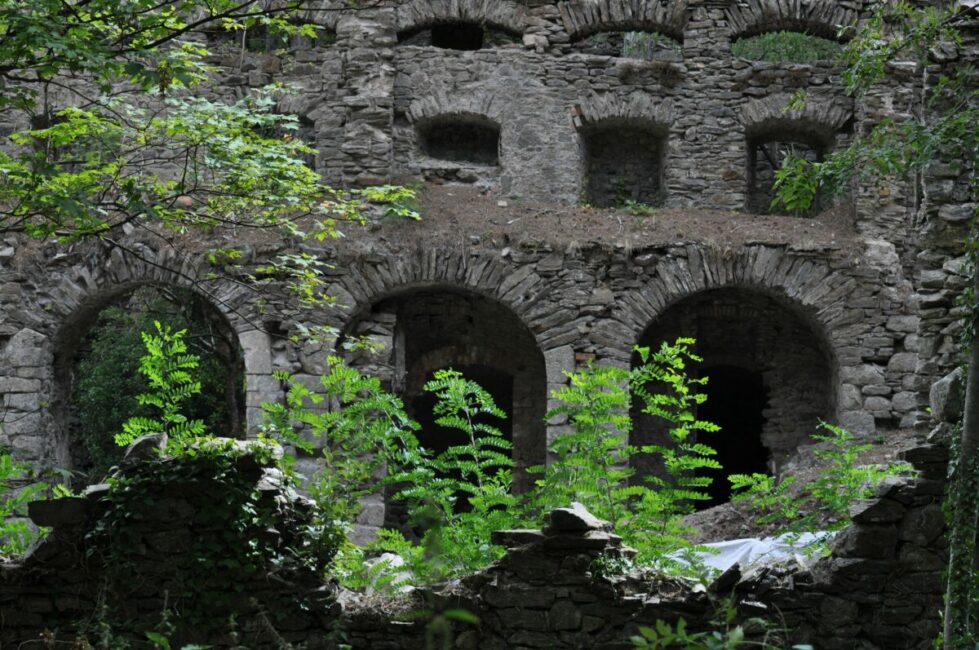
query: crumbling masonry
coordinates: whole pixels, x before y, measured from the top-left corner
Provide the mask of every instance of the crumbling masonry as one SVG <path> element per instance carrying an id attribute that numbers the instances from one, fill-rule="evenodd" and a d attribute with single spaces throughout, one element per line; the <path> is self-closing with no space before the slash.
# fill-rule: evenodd
<path id="1" fill-rule="evenodd" d="M 926 428 L 928 387 L 954 367 L 963 311 L 955 302 L 966 283 L 963 241 L 975 206 L 953 168 L 939 165 L 918 183 L 881 182 L 854 185 L 830 217 L 757 216 L 766 209 L 770 170 L 759 160 L 767 143 L 793 142 L 820 156 L 887 117 L 906 118 L 915 110 L 923 71 L 894 65 L 886 82 L 856 103 L 842 91 L 838 71 L 829 60 L 787 65 L 734 58 L 730 46 L 739 38 L 784 28 L 835 38 L 837 27 L 860 19 L 863 2 L 735 0 L 382 0 L 362 7 L 326 6 L 308 16 L 334 38 L 276 53 L 245 53 L 212 34 L 213 61 L 222 71 L 212 92 L 227 99 L 276 80 L 297 84 L 301 92 L 283 99 L 279 110 L 297 114 L 318 152 L 314 166 L 331 182 L 348 186 L 422 180 L 430 194 L 448 193 L 490 206 L 491 237 L 468 229 L 433 238 L 411 223 L 381 224 L 337 244 L 302 245 L 333 263 L 330 291 L 342 309 L 299 307 L 284 288 L 255 301 L 255 294 L 228 280 L 207 278 L 211 270 L 199 242 L 173 247 L 131 236 L 129 255 L 116 247 L 88 244 L 68 248 L 32 245 L 12 238 L 0 246 L 0 439 L 25 460 L 71 466 L 70 369 L 75 348 L 101 307 L 143 283 L 194 286 L 225 314 L 243 349 L 247 388 L 246 418 L 252 435 L 261 421 L 260 404 L 283 395 L 273 370 L 287 370 L 313 385 L 329 346 L 294 343 L 286 336 L 301 327 L 331 324 L 345 336 L 366 335 L 385 346 L 380 356 L 351 353 L 350 360 L 377 373 L 416 410 L 422 383 L 435 368 L 455 365 L 485 379 L 513 416 L 509 425 L 519 469 L 546 460 L 546 442 L 567 429 L 559 417 L 544 423 L 551 390 L 566 382 L 565 373 L 592 361 L 628 366 L 634 347 L 681 335 L 695 336 L 706 367 L 733 385 L 757 386 L 750 397 L 761 464 L 775 467 L 808 438 L 818 417 L 867 435 L 900 427 Z M 583 201 L 601 207 L 627 201 L 658 207 L 652 218 L 666 236 L 627 239 L 608 227 L 573 231 L 557 217 Z M 595 52 L 582 45 L 594 33 L 656 31 L 680 46 L 648 61 Z M 508 216 L 515 205 L 538 211 L 554 236 L 523 235 L 521 221 Z M 290 242 L 238 241 L 248 264 L 290 249 Z M 380 498 L 361 517 L 366 532 L 386 521 Z M 688 234 L 688 223 L 708 210 L 718 230 Z M 594 210 L 575 213 L 605 224 L 622 221 L 622 212 Z M 960 52 L 945 65 L 976 56 L 977 36 L 973 29 Z M 792 94 L 805 90 L 805 106 L 786 110 Z M 750 238 L 728 236 L 759 223 L 767 225 Z M 423 218 L 435 229 L 446 214 L 431 210 Z M 657 434 L 639 423 L 637 437 Z"/>

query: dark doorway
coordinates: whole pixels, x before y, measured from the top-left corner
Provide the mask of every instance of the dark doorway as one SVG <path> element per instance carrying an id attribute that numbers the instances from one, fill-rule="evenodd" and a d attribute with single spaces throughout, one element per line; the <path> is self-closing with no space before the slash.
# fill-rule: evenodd
<path id="1" fill-rule="evenodd" d="M 664 135 L 655 129 L 652 125 L 629 121 L 609 121 L 584 128 L 582 134 L 585 152 L 585 177 L 584 181 L 586 201 L 595 207 L 619 207 L 627 205 L 630 201 L 655 206 L 661 205 L 664 198 L 662 190 L 664 143 Z"/>
<path id="2" fill-rule="evenodd" d="M 431 44 L 436 47 L 449 49 L 469 51 L 478 50 L 483 47 L 484 31 L 481 25 L 473 23 L 446 23 L 434 25 L 431 31 Z"/>
<path id="3" fill-rule="evenodd" d="M 735 474 L 768 473 L 769 452 L 762 443 L 762 433 L 765 423 L 764 411 L 768 403 L 768 391 L 764 385 L 761 373 L 730 365 L 719 365 L 702 369 L 701 375 L 709 378 L 705 391 L 708 399 L 698 407 L 698 419 L 710 421 L 722 427 L 719 432 L 704 434 L 700 441 L 714 448 L 722 469 L 708 473 L 714 480 L 708 491 L 711 497 L 710 501 L 699 502 L 702 509 L 728 502 L 731 491 L 727 475 Z"/>
<path id="4" fill-rule="evenodd" d="M 499 161 L 499 147 L 500 131 L 498 125 L 489 121 L 455 119 L 435 120 L 419 127 L 419 137 L 422 151 L 428 156 L 443 160 L 483 165 L 497 165 Z"/>

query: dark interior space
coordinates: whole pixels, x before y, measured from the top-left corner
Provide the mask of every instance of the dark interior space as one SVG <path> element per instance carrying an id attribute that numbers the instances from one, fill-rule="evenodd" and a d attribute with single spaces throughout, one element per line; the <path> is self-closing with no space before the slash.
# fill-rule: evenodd
<path id="1" fill-rule="evenodd" d="M 700 375 L 709 378 L 705 390 L 708 399 L 698 407 L 697 418 L 719 424 L 721 431 L 704 434 L 702 441 L 715 449 L 722 468 L 708 473 L 714 480 L 708 491 L 711 497 L 711 501 L 699 502 L 698 507 L 705 508 L 728 502 L 731 492 L 727 475 L 736 474 L 767 473 L 769 453 L 763 444 L 761 435 L 765 424 L 764 412 L 768 404 L 768 391 L 764 385 L 761 373 L 736 366 L 720 365 L 702 369 Z"/>
<path id="2" fill-rule="evenodd" d="M 483 165 L 497 165 L 499 161 L 499 143 L 500 133 L 498 125 L 487 120 L 452 118 L 454 119 L 434 120 L 419 127 L 419 140 L 422 151 L 428 156 L 437 159 Z"/>
<path id="3" fill-rule="evenodd" d="M 484 31 L 482 26 L 474 23 L 446 23 L 434 25 L 431 30 L 431 45 L 439 48 L 470 51 L 483 48 Z"/>
<path id="4" fill-rule="evenodd" d="M 625 206 L 629 201 L 655 206 L 660 205 L 663 199 L 662 182 L 663 136 L 649 125 L 614 121 L 588 127 L 582 132 L 585 152 L 585 177 L 586 201 L 596 207 Z"/>

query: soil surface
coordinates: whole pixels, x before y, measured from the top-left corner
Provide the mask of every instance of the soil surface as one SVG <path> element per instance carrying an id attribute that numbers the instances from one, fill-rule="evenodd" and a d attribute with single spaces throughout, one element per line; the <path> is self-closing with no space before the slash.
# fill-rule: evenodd
<path id="1" fill-rule="evenodd" d="M 770 536 L 779 532 L 776 524 L 759 524 L 756 520 L 759 513 L 745 502 L 729 502 L 692 514 L 685 518 L 684 522 L 698 530 L 690 539 L 697 544 L 745 538 Z M 912 430 L 900 429 L 880 433 L 875 437 L 873 446 L 859 455 L 857 463 L 861 465 L 891 465 L 897 463 L 901 452 L 920 443 Z M 798 477 L 790 491 L 798 495 L 806 486 L 816 481 L 828 466 L 829 462 L 818 457 L 814 452 L 831 448 L 825 443 L 802 446 L 788 461 L 783 468 L 783 475 Z"/>
<path id="2" fill-rule="evenodd" d="M 751 243 L 783 244 L 806 249 L 849 252 L 857 240 L 853 215 L 848 209 L 837 207 L 811 218 L 784 216 L 764 216 L 725 211 L 700 209 L 668 209 L 630 210 L 626 208 L 595 208 L 584 206 L 565 206 L 500 199 L 470 186 L 426 184 L 418 192 L 418 207 L 422 221 L 384 218 L 373 223 L 364 231 L 351 225 L 343 228 L 348 240 L 354 243 L 365 239 L 398 247 L 418 241 L 440 246 L 477 245 L 496 247 L 545 244 L 555 248 L 565 248 L 590 242 L 632 249 L 697 241 L 720 247 L 736 247 Z"/>

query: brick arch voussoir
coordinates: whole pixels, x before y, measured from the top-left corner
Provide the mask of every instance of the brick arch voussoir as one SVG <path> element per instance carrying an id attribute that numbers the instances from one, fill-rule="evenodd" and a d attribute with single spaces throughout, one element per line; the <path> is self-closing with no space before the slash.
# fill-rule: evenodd
<path id="1" fill-rule="evenodd" d="M 646 285 L 623 294 L 617 301 L 618 307 L 613 315 L 631 335 L 631 339 L 622 343 L 629 345 L 639 340 L 650 324 L 679 302 L 704 291 L 716 289 L 740 289 L 759 292 L 769 296 L 805 321 L 823 341 L 834 362 L 840 348 L 847 344 L 847 335 L 843 329 L 844 322 L 837 322 L 836 315 L 846 313 L 845 302 L 850 292 L 846 288 L 854 282 L 821 260 L 789 253 L 782 247 L 758 245 L 748 247 L 736 253 L 711 247 L 691 246 L 672 248 L 664 252 L 653 269 L 652 278 Z"/>
<path id="2" fill-rule="evenodd" d="M 626 96 L 611 94 L 593 94 L 575 105 L 572 110 L 572 116 L 576 129 L 608 122 L 644 123 L 668 133 L 675 119 L 674 105 L 672 101 L 654 97 L 644 92 L 634 92 Z"/>
<path id="3" fill-rule="evenodd" d="M 145 285 L 169 286 L 190 289 L 202 295 L 228 322 L 232 330 L 239 335 L 244 331 L 253 330 L 256 326 L 242 308 L 248 303 L 248 290 L 239 284 L 228 281 L 203 279 L 210 268 L 204 256 L 194 256 L 167 251 L 160 252 L 143 249 L 138 257 L 126 254 L 116 248 L 102 250 L 90 257 L 86 263 L 76 265 L 53 277 L 53 282 L 41 291 L 50 298 L 51 333 L 58 349 L 71 343 L 105 305 L 124 293 Z"/>
<path id="4" fill-rule="evenodd" d="M 855 25 L 859 16 L 859 8 L 832 0 L 813 0 L 806 2 L 799 0 L 760 0 L 760 1 L 732 3 L 725 11 L 731 30 L 732 40 L 774 31 L 801 31 L 832 40 L 837 40 L 840 27 Z"/>
<path id="5" fill-rule="evenodd" d="M 500 98 L 495 94 L 483 93 L 476 93 L 465 95 L 452 95 L 440 91 L 434 94 L 412 102 L 407 113 L 409 121 L 416 124 L 431 120 L 450 117 L 470 117 L 493 122 L 498 126 L 502 125 L 504 118 L 504 112 L 508 103 L 506 99 Z"/>
<path id="6" fill-rule="evenodd" d="M 538 321 L 548 314 L 531 314 L 535 300 L 523 298 L 546 295 L 548 291 L 547 280 L 538 276 L 530 266 L 514 266 L 503 261 L 494 255 L 475 256 L 435 248 L 416 251 L 414 255 L 389 256 L 382 260 L 364 261 L 352 261 L 345 266 L 345 273 L 329 291 L 344 305 L 340 318 L 333 324 L 341 331 L 347 331 L 379 303 L 388 298 L 419 290 L 442 290 L 472 293 L 499 303 L 510 311 L 532 335 L 539 349 L 544 350 L 538 333 L 546 329 Z"/>
<path id="7" fill-rule="evenodd" d="M 399 33 L 408 32 L 442 22 L 455 21 L 470 22 L 493 25 L 518 34 L 523 34 L 529 23 L 529 16 L 525 7 L 511 0 L 412 0 L 396 9 L 396 28 Z"/>
<path id="8" fill-rule="evenodd" d="M 830 146 L 834 143 L 839 133 L 843 132 L 853 120 L 853 104 L 852 99 L 840 95 L 807 97 L 803 104 L 790 110 L 786 110 L 793 98 L 790 94 L 778 93 L 773 95 L 752 100 L 744 104 L 741 113 L 741 121 L 747 138 L 777 136 L 783 133 L 805 134 L 815 138 L 823 145 Z"/>
<path id="9" fill-rule="evenodd" d="M 580 38 L 603 31 L 655 31 L 682 42 L 684 32 L 688 19 L 688 3 L 684 0 L 673 2 L 636 2 L 632 0 L 605 0 L 599 3 L 592 0 L 567 0 L 559 3 L 558 7 L 565 30 L 572 39 Z"/>

